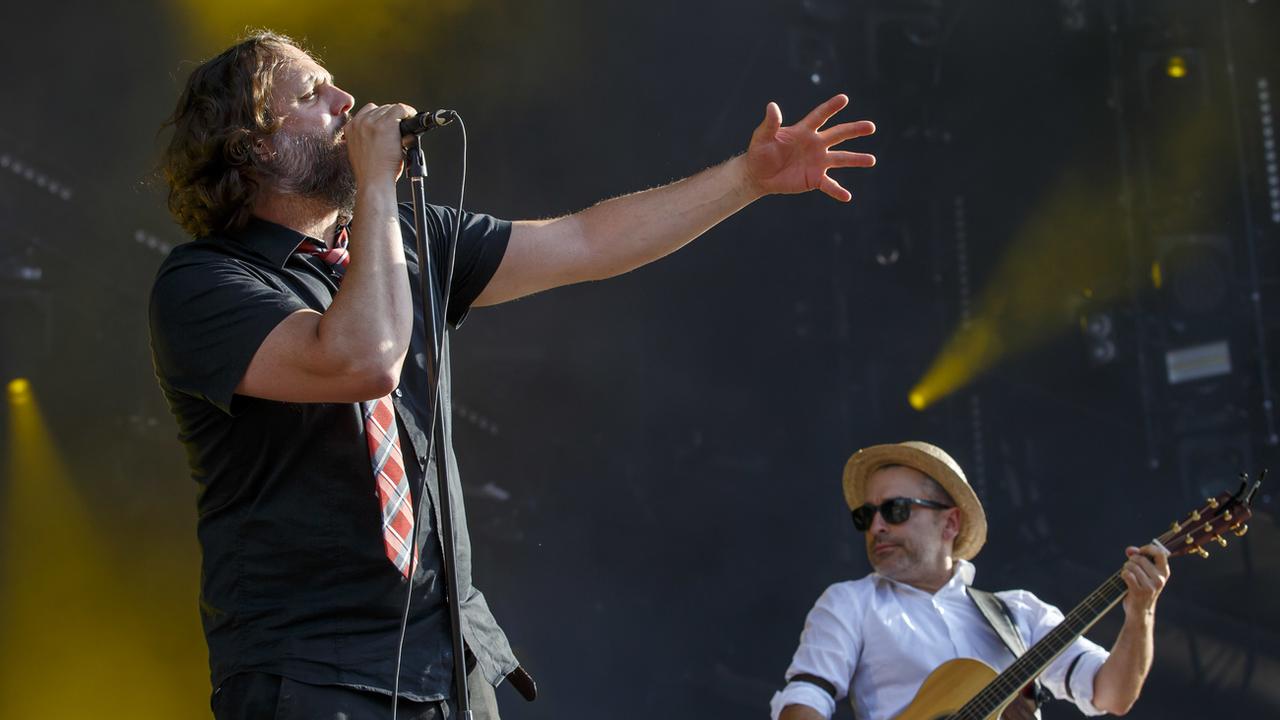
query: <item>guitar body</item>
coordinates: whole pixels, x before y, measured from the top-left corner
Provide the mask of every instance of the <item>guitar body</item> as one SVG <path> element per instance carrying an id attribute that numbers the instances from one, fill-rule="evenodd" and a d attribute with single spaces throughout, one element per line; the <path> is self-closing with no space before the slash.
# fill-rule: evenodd
<path id="1" fill-rule="evenodd" d="M 959 658 L 941 664 L 927 677 L 911 702 L 903 712 L 896 716 L 893 720 L 938 720 L 949 717 L 992 682 L 999 673 L 978 659 Z M 999 718 L 1007 703 L 988 718 Z"/>

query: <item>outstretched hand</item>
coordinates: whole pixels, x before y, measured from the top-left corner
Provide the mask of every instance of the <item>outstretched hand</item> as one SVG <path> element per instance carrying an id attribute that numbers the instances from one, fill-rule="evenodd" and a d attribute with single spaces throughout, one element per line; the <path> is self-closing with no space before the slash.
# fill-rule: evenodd
<path id="1" fill-rule="evenodd" d="M 849 202 L 852 194 L 828 175 L 829 169 L 839 167 L 872 167 L 876 158 L 870 154 L 830 149 L 844 141 L 869 135 L 875 132 L 875 125 L 869 121 L 842 123 L 823 130 L 823 125 L 848 104 L 848 96 L 839 94 L 818 106 L 796 124 L 783 127 L 781 110 L 774 101 L 767 104 L 764 120 L 753 133 L 746 155 L 748 179 L 760 194 L 792 194 L 818 189 L 838 201 Z"/>

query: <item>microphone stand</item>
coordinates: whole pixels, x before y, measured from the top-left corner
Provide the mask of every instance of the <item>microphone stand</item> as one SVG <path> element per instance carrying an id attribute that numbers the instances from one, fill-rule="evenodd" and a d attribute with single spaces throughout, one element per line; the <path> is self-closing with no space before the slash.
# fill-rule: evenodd
<path id="1" fill-rule="evenodd" d="M 460 594 L 452 508 L 448 479 L 447 455 L 448 451 L 444 436 L 443 406 L 439 401 L 440 388 L 439 381 L 443 337 L 447 329 L 439 307 L 437 263 L 427 248 L 425 223 L 426 207 L 424 183 L 427 171 L 420 135 L 416 135 L 408 150 L 407 164 L 412 194 L 416 236 L 416 247 L 419 263 L 419 284 L 424 319 L 430 326 L 430 343 L 426 355 L 426 368 L 428 384 L 435 394 L 429 403 L 433 410 L 431 421 L 440 510 L 446 595 L 452 640 L 456 705 L 461 720 L 472 720 L 465 662 L 465 648 L 460 615 Z M 417 535 L 416 524 L 422 521 L 420 511 L 415 520 L 415 539 Z"/>

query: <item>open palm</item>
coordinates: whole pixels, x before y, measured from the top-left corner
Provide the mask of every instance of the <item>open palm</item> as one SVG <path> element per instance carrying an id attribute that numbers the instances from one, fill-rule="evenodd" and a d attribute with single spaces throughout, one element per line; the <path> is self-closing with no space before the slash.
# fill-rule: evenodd
<path id="1" fill-rule="evenodd" d="M 848 104 L 848 97 L 840 93 L 815 108 L 798 123 L 783 128 L 781 109 L 772 101 L 766 108 L 764 120 L 753 133 L 746 155 L 748 175 L 759 191 L 766 194 L 774 193 L 791 194 L 817 189 L 841 202 L 848 202 L 853 196 L 828 174 L 829 169 L 840 167 L 872 167 L 876 158 L 870 154 L 830 149 L 841 142 L 875 133 L 875 126 L 870 120 L 838 124 L 824 130 L 822 126 Z"/>

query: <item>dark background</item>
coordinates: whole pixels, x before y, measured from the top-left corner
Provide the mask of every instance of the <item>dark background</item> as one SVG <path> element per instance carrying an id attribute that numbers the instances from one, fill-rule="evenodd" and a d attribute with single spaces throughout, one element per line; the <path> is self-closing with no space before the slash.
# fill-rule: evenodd
<path id="1" fill-rule="evenodd" d="M 7 4 L 0 58 L 0 282 L 0 375 L 29 379 L 85 522 L 61 534 L 93 546 L 31 563 L 42 542 L 8 533 L 0 581 L 1 716 L 90 717 L 208 717 L 205 657 L 197 622 L 193 484 L 151 370 L 144 311 L 149 281 L 168 247 L 186 240 L 167 215 L 151 169 L 167 136 L 157 133 L 192 65 L 229 45 L 246 25 L 266 25 L 304 40 L 357 100 L 457 108 L 470 135 L 466 207 L 510 218 L 549 217 L 690 174 L 743 150 L 769 99 L 779 101 L 788 123 L 837 91 L 853 98 L 842 119 L 875 119 L 880 132 L 855 146 L 879 157 L 875 170 L 838 173 L 855 200 L 845 206 L 818 194 L 760 200 L 673 257 L 609 282 L 570 287 L 472 314 L 454 339 L 458 441 L 481 586 L 543 694 L 532 706 L 499 689 L 505 717 L 765 716 L 811 604 L 827 585 L 870 570 L 840 494 L 840 468 L 854 449 L 874 443 L 923 438 L 951 451 L 983 498 L 992 527 L 976 583 L 985 588 L 1024 587 L 1068 609 L 1121 564 L 1123 546 L 1145 542 L 1202 501 L 1277 460 L 1273 403 L 1280 335 L 1280 217 L 1270 95 L 1280 82 L 1275 0 L 996 0 L 596 2 L 503 3 L 493 0 L 348 5 L 190 2 Z M 1157 656 L 1146 691 L 1130 717 L 1270 717 L 1280 711 L 1280 618 L 1275 609 L 1275 502 L 1264 486 L 1250 534 L 1208 560 L 1178 560 L 1158 613 Z M 920 413 L 906 397 L 965 319 L 988 318 L 1013 332 L 1025 297 L 1000 292 L 1013 276 L 1058 313 L 1028 320 L 1043 332 Z M 1176 385 L 1166 375 L 1165 352 L 1225 340 L 1232 356 L 1230 372 Z M 455 127 L 428 137 L 431 201 L 456 202 L 462 137 Z M 16 492 L 0 493 L 0 521 L 13 527 L 31 511 Z M 1109 646 L 1122 616 L 1116 611 L 1089 634 Z M 0 489 L 23 485 L 22 470 L 7 462 Z M 101 686 L 118 700 L 104 707 L 83 689 Z M 1047 715 L 1077 715 L 1060 702 Z"/>

